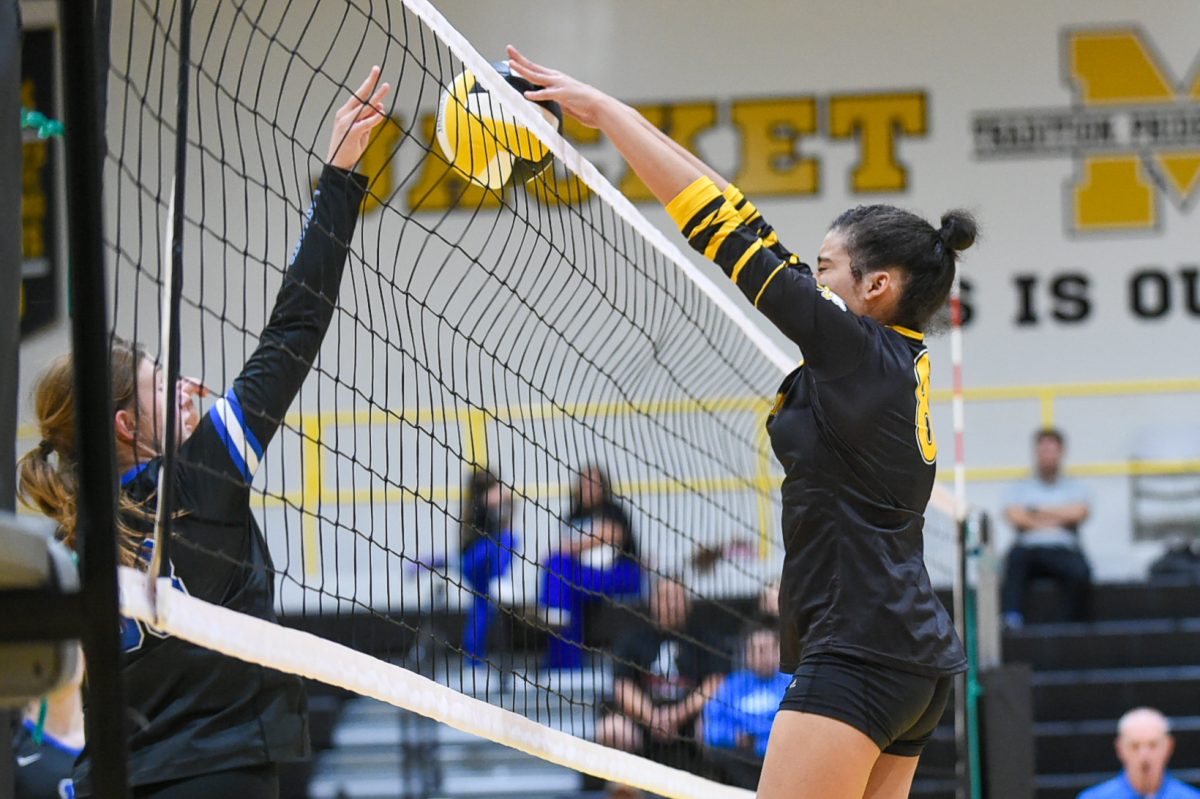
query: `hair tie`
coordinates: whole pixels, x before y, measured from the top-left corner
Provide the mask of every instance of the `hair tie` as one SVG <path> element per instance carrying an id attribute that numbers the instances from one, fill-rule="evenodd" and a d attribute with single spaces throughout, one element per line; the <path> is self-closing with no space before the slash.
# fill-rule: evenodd
<path id="1" fill-rule="evenodd" d="M 39 448 L 41 453 L 44 458 L 48 458 L 50 454 L 54 451 L 54 445 L 48 440 L 44 439 L 39 442 Z"/>

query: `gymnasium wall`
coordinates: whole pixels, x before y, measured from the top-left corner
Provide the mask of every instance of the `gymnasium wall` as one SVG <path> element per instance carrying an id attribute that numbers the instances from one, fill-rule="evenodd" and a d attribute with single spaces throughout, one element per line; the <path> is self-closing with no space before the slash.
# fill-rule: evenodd
<path id="1" fill-rule="evenodd" d="M 499 58 L 507 42 L 639 106 L 744 188 L 794 251 L 813 259 L 829 221 L 847 206 L 878 202 L 898 204 L 934 218 L 949 207 L 967 207 L 979 216 L 985 236 L 966 258 L 965 380 L 974 397 L 966 408 L 971 500 L 996 511 L 1006 483 L 1028 466 L 1032 430 L 1051 421 L 1069 436 L 1068 458 L 1094 491 L 1094 514 L 1083 530 L 1084 544 L 1101 578 L 1138 577 L 1162 545 L 1133 540 L 1130 457 L 1141 457 L 1144 472 L 1196 469 L 1200 456 L 1200 162 L 1200 7 L 1192 2 L 939 2 L 901 3 L 722 2 L 711 0 L 480 3 L 463 0 L 436 5 L 483 54 Z M 290 251 L 315 160 L 288 171 L 268 153 L 244 169 L 259 173 L 283 195 L 260 191 L 225 223 L 277 264 Z M 335 89 L 318 85 L 304 102 L 305 85 L 268 71 L 261 82 L 279 92 L 280 124 L 324 152 L 323 116 Z M 152 195 L 128 204 L 118 216 L 115 196 L 109 225 L 140 232 L 134 260 L 157 257 L 165 209 Z M 239 296 L 235 323 L 252 331 L 260 323 L 274 280 L 223 269 L 228 289 Z M 583 153 L 634 199 L 645 198 L 610 146 L 575 128 L 569 133 Z M 23 352 L 23 392 L 37 364 L 66 343 L 63 321 L 27 339 Z M 221 370 L 198 319 L 183 353 L 184 370 Z M 361 240 L 383 237 L 400 264 L 411 251 L 368 211 Z M 191 180 L 197 208 L 222 214 L 220 182 Z M 944 469 L 953 459 L 949 404 L 942 401 L 934 411 Z M 931 338 L 936 388 L 949 388 L 949 343 Z M 192 244 L 203 264 L 232 263 L 227 248 L 198 236 Z M 139 334 L 156 339 L 149 295 L 141 294 Z M 366 68 L 371 53 L 333 52 L 332 63 Z M 132 287 L 118 283 L 118 317 L 131 323 Z M 315 5 L 311 25 L 337 28 L 332 4 Z M 655 225 L 672 225 L 654 202 L 641 207 Z M 138 110 L 113 96 L 126 125 L 136 125 Z M 145 40 L 125 30 L 114 38 L 140 48 Z M 233 362 L 246 344 L 240 336 L 224 354 Z M 421 169 L 420 161 L 400 159 L 390 169 Z M 218 166 L 200 159 L 197 169 L 216 176 Z M 420 114 L 432 113 L 432 98 L 424 97 Z M 444 466 L 447 479 L 457 483 L 455 466 Z M 288 29 L 311 20 L 280 21 Z"/>

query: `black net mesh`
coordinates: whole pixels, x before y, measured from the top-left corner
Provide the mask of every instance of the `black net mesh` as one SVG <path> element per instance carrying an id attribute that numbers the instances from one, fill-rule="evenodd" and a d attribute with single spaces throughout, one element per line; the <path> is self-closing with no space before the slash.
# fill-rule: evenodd
<path id="1" fill-rule="evenodd" d="M 771 622 L 770 589 L 781 562 L 777 472 L 762 426 L 781 373 L 730 318 L 638 228 L 558 163 L 534 179 L 485 190 L 452 168 L 435 142 L 435 111 L 443 90 L 465 69 L 459 57 L 401 2 L 226 2 L 197 4 L 193 21 L 187 130 L 176 128 L 179 3 L 141 0 L 114 9 L 109 82 L 107 181 L 115 333 L 157 349 L 175 138 L 187 135 L 183 286 L 180 303 L 182 370 L 212 390 L 203 412 L 227 395 L 257 347 L 294 257 L 326 149 L 330 118 L 374 63 L 393 86 L 387 113 L 358 169 L 371 181 L 352 235 L 339 295 L 308 298 L 333 314 L 318 355 L 254 474 L 249 504 L 273 559 L 276 610 L 281 619 L 574 733 L 686 765 L 698 763 L 700 701 L 669 723 L 659 710 L 716 687 L 708 677 L 747 667 L 747 634 Z M 245 416 L 271 416 L 243 397 Z M 208 480 L 237 480 L 214 467 Z M 236 562 L 243 550 L 216 553 Z M 203 540 L 174 544 L 203 550 Z"/>

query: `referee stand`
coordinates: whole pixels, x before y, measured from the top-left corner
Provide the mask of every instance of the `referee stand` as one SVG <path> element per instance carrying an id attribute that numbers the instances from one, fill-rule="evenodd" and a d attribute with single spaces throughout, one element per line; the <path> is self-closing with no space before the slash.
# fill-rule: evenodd
<path id="1" fill-rule="evenodd" d="M 11 652 L 55 641 L 81 641 L 87 662 L 88 713 L 86 731 L 96 796 L 115 799 L 128 797 L 126 739 L 119 627 L 115 515 L 116 489 L 109 366 L 102 194 L 104 104 L 101 93 L 107 73 L 107 30 L 108 0 L 59 1 L 65 118 L 69 296 L 82 300 L 70 307 L 76 396 L 90 398 L 77 404 L 76 424 L 79 437 L 79 591 L 61 591 L 53 581 L 38 587 L 12 587 L 0 582 L 0 644 Z M 11 512 L 15 503 L 15 445 L 21 280 L 21 237 L 20 20 L 16 0 L 0 0 L 0 193 L 0 388 L 0 443 L 0 512 Z M 7 799 L 14 792 L 10 731 L 11 706 L 0 721 L 0 799 Z M 29 674 L 14 673 L 22 658 L 0 658 L 0 686 L 38 675 L 40 664 L 31 666 Z M 13 557 L 2 542 L 17 539 L 21 525 L 9 515 L 0 527 L 0 575 L 5 574 L 5 558 Z"/>

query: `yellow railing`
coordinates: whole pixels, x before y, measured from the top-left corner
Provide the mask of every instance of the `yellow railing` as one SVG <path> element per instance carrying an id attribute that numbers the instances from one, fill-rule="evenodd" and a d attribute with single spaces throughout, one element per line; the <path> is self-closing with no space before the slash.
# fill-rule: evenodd
<path id="1" fill-rule="evenodd" d="M 1193 394 L 1200 394 L 1200 379 L 1182 378 L 1177 379 L 1105 382 L 969 388 L 964 390 L 964 400 L 968 407 L 972 404 L 1009 401 L 1035 401 L 1039 404 L 1040 424 L 1047 428 L 1056 423 L 1057 401 L 1062 399 Z M 1121 460 L 1070 464 L 1065 471 L 1076 477 L 1114 477 L 1140 475 L 1193 473 L 1200 472 L 1200 460 L 1170 460 L 1148 461 Z M 1030 475 L 1030 466 L 1021 466 L 967 468 L 967 479 L 971 481 L 1001 481 L 1021 478 Z M 934 402 L 948 403 L 952 396 L 950 390 L 935 390 L 931 395 Z M 939 473 L 939 480 L 951 480 L 953 476 L 947 469 Z"/>
<path id="2" fill-rule="evenodd" d="M 287 491 L 280 497 L 265 497 L 265 507 L 290 503 L 310 512 L 303 513 L 302 544 L 307 576 L 315 577 L 319 571 L 319 531 L 315 512 L 320 503 L 347 504 L 374 501 L 389 503 L 411 501 L 452 503 L 461 500 L 461 491 L 455 486 L 432 486 L 413 489 L 398 486 L 370 487 L 363 489 L 331 489 L 326 486 L 321 461 L 321 443 L 329 426 L 357 426 L 401 423 L 420 428 L 440 424 L 459 425 L 464 467 L 488 465 L 488 429 L 491 424 L 534 420 L 601 418 L 620 416 L 656 416 L 695 413 L 750 412 L 765 415 L 771 404 L 765 397 L 720 397 L 710 398 L 658 400 L 637 403 L 595 402 L 552 404 L 521 404 L 492 408 L 458 407 L 429 410 L 407 409 L 397 411 L 348 409 L 320 412 L 299 412 L 287 415 L 284 422 L 301 433 L 303 441 L 304 480 L 300 491 Z M 757 471 L 750 478 L 736 475 L 720 477 L 619 481 L 614 487 L 620 494 L 705 493 L 745 490 L 756 490 L 761 553 L 769 555 L 774 525 L 770 505 L 770 492 L 776 487 L 771 475 L 771 462 L 762 425 L 756 440 L 760 455 Z M 550 499 L 564 496 L 568 488 L 561 484 L 532 483 L 513 486 L 520 496 Z"/>
<path id="3" fill-rule="evenodd" d="M 456 424 L 460 429 L 464 466 L 488 464 L 488 429 L 492 424 L 534 419 L 594 418 L 637 415 L 648 416 L 690 413 L 746 412 L 765 416 L 770 404 L 766 397 L 725 397 L 715 398 L 660 400 L 642 403 L 590 402 L 563 405 L 523 404 L 488 409 L 464 407 L 429 410 L 405 409 L 396 411 L 349 409 L 289 414 L 285 422 L 300 433 L 303 480 L 299 488 L 264 498 L 264 507 L 297 506 L 303 510 L 303 546 L 309 577 L 320 571 L 316 509 L 323 503 L 348 504 L 373 501 L 389 503 L 419 501 L 453 503 L 462 499 L 456 486 L 424 486 L 417 488 L 390 486 L 342 489 L 327 485 L 323 442 L 330 427 L 404 423 L 416 427 Z M 971 388 L 963 393 L 968 407 L 981 403 L 1037 401 L 1042 426 L 1055 423 L 1058 400 L 1066 399 L 1190 394 L 1200 394 L 1200 378 Z M 777 484 L 763 426 L 756 423 L 755 445 L 761 456 L 754 476 L 731 475 L 697 479 L 622 481 L 615 487 L 623 494 L 636 494 L 756 490 L 762 554 L 766 555 L 772 545 L 775 521 L 771 509 L 771 495 Z M 1080 477 L 1119 476 L 1200 472 L 1200 460 L 1128 461 L 1073 463 L 1067 472 Z M 1028 465 L 968 468 L 967 479 L 974 481 L 1012 480 L 1029 474 Z M 514 487 L 523 495 L 553 498 L 565 495 L 566 485 L 533 483 Z M 949 390 L 935 390 L 931 399 L 937 404 L 951 401 Z M 32 441 L 38 432 L 28 425 L 19 429 L 19 439 Z M 948 470 L 942 470 L 938 479 L 951 479 Z"/>

